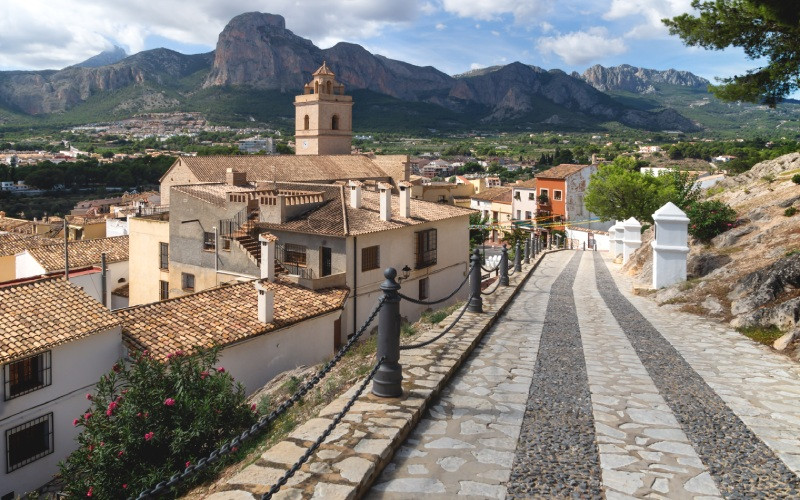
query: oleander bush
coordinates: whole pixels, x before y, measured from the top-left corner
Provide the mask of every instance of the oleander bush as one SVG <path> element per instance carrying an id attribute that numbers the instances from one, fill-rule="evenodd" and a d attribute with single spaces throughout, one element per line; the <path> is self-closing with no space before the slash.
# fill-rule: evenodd
<path id="1" fill-rule="evenodd" d="M 689 225 L 689 234 L 702 241 L 707 242 L 716 236 L 734 227 L 736 220 L 736 211 L 728 205 L 716 200 L 711 201 L 697 201 L 690 203 L 686 210 L 686 214 L 690 220 Z"/>
<path id="2" fill-rule="evenodd" d="M 93 497 L 102 499 L 136 497 L 141 491 L 169 478 L 197 461 L 253 423 L 257 417 L 254 407 L 247 406 L 243 387 L 222 367 L 215 367 L 218 357 L 218 348 L 187 355 L 180 351 L 169 355 L 166 362 L 159 361 L 146 352 L 134 354 L 132 362 L 126 363 L 121 360 L 99 381 L 93 394 L 86 394 L 89 408 L 72 423 L 82 429 L 78 438 L 79 448 L 60 464 L 61 476 L 65 483 L 64 491 L 70 498 Z"/>

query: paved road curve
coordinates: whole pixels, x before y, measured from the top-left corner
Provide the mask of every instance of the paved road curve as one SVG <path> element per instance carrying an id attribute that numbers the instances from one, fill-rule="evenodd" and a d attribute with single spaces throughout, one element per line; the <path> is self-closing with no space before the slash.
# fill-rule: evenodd
<path id="1" fill-rule="evenodd" d="M 597 252 L 561 252 L 548 255 L 503 317 L 487 335 L 376 482 L 367 498 L 559 498 L 800 498 L 800 367 L 779 355 L 715 323 L 658 307 L 647 299 L 629 295 L 630 283 Z"/>

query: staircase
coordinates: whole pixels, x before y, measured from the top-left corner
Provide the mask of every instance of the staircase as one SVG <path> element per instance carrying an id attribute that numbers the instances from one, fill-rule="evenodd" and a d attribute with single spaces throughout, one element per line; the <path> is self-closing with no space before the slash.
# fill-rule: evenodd
<path id="1" fill-rule="evenodd" d="M 260 266 L 261 254 L 261 246 L 254 232 L 255 226 L 255 217 L 251 216 L 246 222 L 234 231 L 231 236 L 232 242 L 241 249 L 256 266 Z"/>

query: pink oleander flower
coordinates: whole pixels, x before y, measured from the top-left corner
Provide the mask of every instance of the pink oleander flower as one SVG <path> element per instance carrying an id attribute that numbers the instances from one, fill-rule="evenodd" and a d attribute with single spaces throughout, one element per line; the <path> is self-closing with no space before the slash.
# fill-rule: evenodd
<path id="1" fill-rule="evenodd" d="M 93 493 L 93 487 L 90 487 L 88 491 L 86 496 L 88 497 L 92 497 Z"/>
<path id="2" fill-rule="evenodd" d="M 140 413 L 139 411 L 136 415 L 136 417 L 141 417 L 142 415 L 141 411 Z"/>
<path id="3" fill-rule="evenodd" d="M 77 418 L 73 420 L 73 426 L 77 426 L 79 422 L 79 418 L 78 420 Z"/>
<path id="4" fill-rule="evenodd" d="M 218 372 L 223 373 L 225 372 L 225 368 L 223 367 L 219 367 L 217 370 Z"/>
<path id="5" fill-rule="evenodd" d="M 85 419 L 87 420 L 91 418 L 92 414 L 91 412 L 87 412 L 84 416 L 84 420 Z"/>
<path id="6" fill-rule="evenodd" d="M 128 485 L 125 483 L 126 484 L 122 484 L 122 488 L 125 489 L 127 489 Z"/>
<path id="7" fill-rule="evenodd" d="M 144 436 L 145 441 L 147 441 L 151 440 L 154 436 L 154 432 L 151 431 L 151 432 L 146 433 Z"/>
<path id="8" fill-rule="evenodd" d="M 112 401 L 108 406 L 106 413 L 107 416 L 111 416 L 116 408 L 119 406 L 117 402 L 116 401 Z"/>
<path id="9" fill-rule="evenodd" d="M 91 394 L 89 393 L 86 394 L 86 399 L 91 401 L 93 398 Z"/>
<path id="10" fill-rule="evenodd" d="M 164 405 L 168 406 L 172 406 L 175 404 L 175 400 L 172 398 L 166 398 L 164 402 Z"/>
<path id="11" fill-rule="evenodd" d="M 118 457 L 122 457 L 124 453 L 124 451 L 120 450 L 118 453 Z"/>
<path id="12" fill-rule="evenodd" d="M 209 372 L 207 371 L 203 371 L 200 373 L 201 379 L 201 380 L 204 379 L 209 376 Z"/>
<path id="13" fill-rule="evenodd" d="M 188 468 L 191 464 L 190 460 L 189 462 L 188 460 L 185 464 L 185 468 L 186 467 Z"/>
<path id="14" fill-rule="evenodd" d="M 119 364 L 117 363 L 115 363 L 112 368 L 113 371 L 116 372 L 120 372 L 121 370 L 121 368 Z"/>
<path id="15" fill-rule="evenodd" d="M 257 408 L 256 404 L 251 404 L 251 411 L 255 412 Z"/>

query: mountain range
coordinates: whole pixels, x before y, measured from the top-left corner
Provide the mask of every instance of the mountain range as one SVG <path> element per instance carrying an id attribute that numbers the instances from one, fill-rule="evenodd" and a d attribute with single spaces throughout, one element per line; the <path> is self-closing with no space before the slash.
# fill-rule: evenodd
<path id="1" fill-rule="evenodd" d="M 221 32 L 215 52 L 187 56 L 168 49 L 154 49 L 127 56 L 120 47 L 61 70 L 0 72 L 0 123 L 7 125 L 39 123 L 75 124 L 122 118 L 143 111 L 201 111 L 215 121 L 225 123 L 260 122 L 288 126 L 293 116 L 292 99 L 325 60 L 355 100 L 354 121 L 360 130 L 402 130 L 491 128 L 509 130 L 579 129 L 592 130 L 619 127 L 690 132 L 718 125 L 713 118 L 727 107 L 705 91 L 709 81 L 684 71 L 658 71 L 625 65 L 607 68 L 595 65 L 581 74 L 539 68 L 517 62 L 451 76 L 429 66 L 421 67 L 370 53 L 359 45 L 343 42 L 324 50 L 286 28 L 283 16 L 254 12 L 235 16 Z M 716 107 L 713 113 L 692 111 L 713 103 Z M 769 111 L 756 106 L 745 106 L 767 116 Z M 766 117 L 769 127 L 778 118 Z"/>

